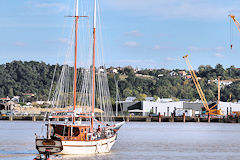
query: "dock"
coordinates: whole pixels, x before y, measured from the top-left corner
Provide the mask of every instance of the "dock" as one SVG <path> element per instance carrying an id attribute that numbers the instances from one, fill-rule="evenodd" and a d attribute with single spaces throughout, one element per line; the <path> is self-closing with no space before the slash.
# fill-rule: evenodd
<path id="1" fill-rule="evenodd" d="M 184 122 L 182 123 L 189 122 L 194 122 L 198 123 L 202 122 L 206 122 L 211 123 L 209 122 L 222 123 L 240 123 L 240 117 L 210 117 L 212 118 L 204 117 L 184 117 L 186 116 L 179 117 L 163 116 L 159 117 L 141 116 L 117 116 L 113 117 L 115 121 L 121 121 L 125 120 L 127 122 L 159 122 L 157 123 L 166 122 Z M 43 115 L 34 115 L 22 116 L 18 116 L 12 115 L 14 116 L 0 116 L 0 120 L 19 121 L 41 121 L 45 118 L 44 117 Z M 64 119 L 58 119 L 58 121 L 64 121 Z M 96 116 L 96 119 L 98 119 L 101 117 Z"/>

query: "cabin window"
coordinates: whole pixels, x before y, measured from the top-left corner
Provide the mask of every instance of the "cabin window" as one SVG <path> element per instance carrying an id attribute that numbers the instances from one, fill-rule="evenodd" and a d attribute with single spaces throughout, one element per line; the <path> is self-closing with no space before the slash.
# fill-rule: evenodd
<path id="1" fill-rule="evenodd" d="M 64 136 L 68 136 L 68 133 L 69 127 L 65 127 Z"/>
<path id="2" fill-rule="evenodd" d="M 80 128 L 74 127 L 73 128 L 73 137 L 76 137 L 80 134 L 79 129 Z"/>
<path id="3" fill-rule="evenodd" d="M 60 125 L 56 126 L 54 126 L 54 133 L 59 135 L 62 136 L 63 136 L 63 129 L 64 127 Z"/>

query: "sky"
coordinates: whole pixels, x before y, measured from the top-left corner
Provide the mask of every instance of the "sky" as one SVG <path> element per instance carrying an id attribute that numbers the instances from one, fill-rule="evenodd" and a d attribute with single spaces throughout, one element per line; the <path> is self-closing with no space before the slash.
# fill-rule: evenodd
<path id="1" fill-rule="evenodd" d="M 101 16 L 102 24 L 101 33 L 105 36 L 102 43 L 104 50 L 104 61 L 107 66 L 131 66 L 139 68 L 187 69 L 187 66 L 182 56 L 188 54 L 192 65 L 196 70 L 199 65 L 210 65 L 213 67 L 219 63 L 226 67 L 234 66 L 240 68 L 240 34 L 235 26 L 228 16 L 230 12 L 240 19 L 240 0 L 147 0 L 98 0 Z M 55 64 L 64 59 L 65 49 L 70 43 L 66 37 L 67 30 L 72 30 L 69 26 L 70 20 L 64 16 L 73 14 L 72 6 L 75 0 L 0 0 L 0 62 L 1 64 L 15 60 L 30 61 L 30 60 L 43 61 L 51 64 Z M 230 50 L 231 42 L 234 49 Z M 81 0 L 85 3 L 91 0 Z"/>

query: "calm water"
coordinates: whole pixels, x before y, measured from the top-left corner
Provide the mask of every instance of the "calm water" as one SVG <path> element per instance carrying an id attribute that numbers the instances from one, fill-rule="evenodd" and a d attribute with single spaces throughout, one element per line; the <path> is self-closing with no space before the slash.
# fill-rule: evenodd
<path id="1" fill-rule="evenodd" d="M 75 160 L 79 159 L 94 160 L 107 160 L 112 159 L 116 160 L 133 159 L 145 159 L 150 160 L 150 159 L 173 160 L 207 160 L 205 159 L 214 160 L 240 160 L 240 124 L 200 123 L 143 123 L 139 122 L 137 123 L 126 123 L 119 132 L 118 138 L 116 143 L 112 149 L 111 153 L 87 156 L 73 157 L 63 157 L 64 160 Z M 0 160 L 31 160 L 35 157 L 37 153 L 34 142 L 34 133 L 41 133 L 41 126 L 42 122 L 20 121 L 0 121 Z"/>

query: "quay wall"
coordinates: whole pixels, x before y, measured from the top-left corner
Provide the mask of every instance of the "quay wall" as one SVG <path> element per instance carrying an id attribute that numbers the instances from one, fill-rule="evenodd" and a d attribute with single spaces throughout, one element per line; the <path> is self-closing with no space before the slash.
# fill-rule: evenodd
<path id="1" fill-rule="evenodd" d="M 121 121 L 125 120 L 127 122 L 197 122 L 195 123 L 203 122 L 207 122 L 226 123 L 240 123 L 240 117 L 208 117 L 187 117 L 181 116 L 183 117 L 162 116 L 158 117 L 142 116 L 116 116 L 114 117 L 115 121 Z M 44 116 L 38 115 L 34 115 L 30 116 L 0 116 L 0 120 L 19 121 L 17 120 L 36 121 L 42 121 L 44 118 Z M 58 121 L 64 121 L 64 119 L 58 119 Z M 99 119 L 101 117 L 96 117 L 96 119 Z"/>

